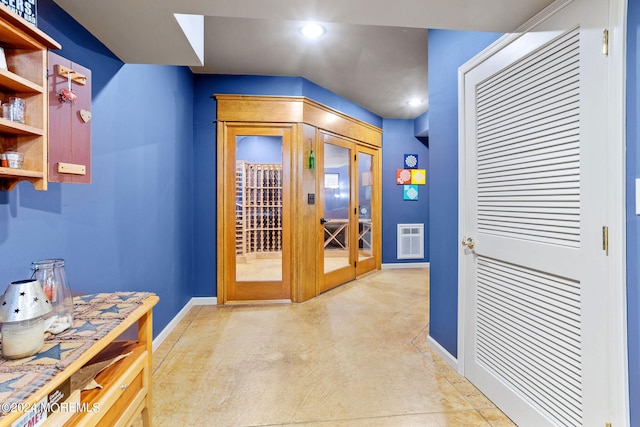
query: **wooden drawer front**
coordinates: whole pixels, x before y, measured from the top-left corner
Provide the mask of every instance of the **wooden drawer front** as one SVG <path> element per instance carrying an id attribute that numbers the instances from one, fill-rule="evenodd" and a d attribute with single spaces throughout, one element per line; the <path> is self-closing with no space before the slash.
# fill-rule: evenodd
<path id="1" fill-rule="evenodd" d="M 143 378 L 144 372 L 140 372 L 128 386 L 119 397 L 101 418 L 97 426 L 114 427 L 122 425 L 126 426 L 129 425 L 129 409 L 136 409 L 140 400 L 145 398 L 146 391 L 143 387 Z"/>
<path id="2" fill-rule="evenodd" d="M 132 354 L 109 367 L 96 376 L 96 381 L 105 388 L 83 391 L 81 397 L 81 403 L 86 403 L 91 407 L 95 404 L 99 405 L 99 412 L 76 414 L 67 425 L 89 426 L 104 425 L 114 426 L 114 420 L 110 418 L 115 412 L 122 411 L 128 406 L 135 403 L 131 400 L 141 392 L 142 396 L 146 395 L 146 391 L 143 387 L 143 380 L 145 364 L 147 359 L 147 352 L 142 346 L 134 350 Z"/>

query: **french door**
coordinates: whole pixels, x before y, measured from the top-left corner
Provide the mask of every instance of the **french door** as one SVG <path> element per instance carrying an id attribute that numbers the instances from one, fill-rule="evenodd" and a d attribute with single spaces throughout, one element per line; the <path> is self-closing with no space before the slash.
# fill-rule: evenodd
<path id="1" fill-rule="evenodd" d="M 227 123 L 224 128 L 226 141 L 222 167 L 223 178 L 222 187 L 225 211 L 221 225 L 224 238 L 220 240 L 224 243 L 222 273 L 223 281 L 218 291 L 223 303 L 272 300 L 291 300 L 290 263 L 290 151 L 292 132 L 291 126 L 263 124 L 233 124 Z"/>
<path id="2" fill-rule="evenodd" d="M 337 286 L 352 280 L 356 277 L 356 262 L 357 216 L 354 211 L 356 195 L 353 176 L 355 172 L 355 144 L 342 138 L 321 132 L 322 138 L 320 157 L 322 166 L 319 170 L 320 184 L 320 204 L 322 212 L 319 231 L 323 235 L 321 252 L 322 270 L 322 276 L 320 282 L 320 292 L 324 292 Z"/>
<path id="3" fill-rule="evenodd" d="M 462 151 L 461 172 L 461 279 L 463 283 L 464 374 L 520 426 L 589 425 L 603 426 L 612 421 L 616 397 L 624 396 L 623 386 L 614 379 L 617 348 L 610 348 L 611 291 L 615 284 L 609 281 L 612 258 L 607 250 L 608 192 L 607 152 L 610 141 L 603 113 L 608 108 L 608 57 L 602 53 L 603 30 L 608 24 L 609 0 L 557 1 L 539 24 L 503 43 L 500 49 L 462 69 L 461 87 L 464 102 L 461 112 Z"/>
<path id="4" fill-rule="evenodd" d="M 322 140 L 320 156 L 321 162 L 319 170 L 320 182 L 320 209 L 322 213 L 318 230 L 323 237 L 321 241 L 322 246 L 321 250 L 322 276 L 320 282 L 320 293 L 352 280 L 358 275 L 376 269 L 375 251 L 378 235 L 374 226 L 379 219 L 378 204 L 378 194 L 376 182 L 378 151 L 361 146 L 351 141 L 332 134 L 321 132 Z"/>
<path id="5" fill-rule="evenodd" d="M 379 227 L 381 216 L 379 209 L 380 203 L 379 199 L 380 195 L 378 190 L 380 187 L 378 173 L 379 151 L 361 146 L 357 146 L 356 151 L 356 189 L 355 202 L 357 218 L 357 239 L 356 276 L 362 275 L 377 268 L 376 251 L 380 242 Z"/>

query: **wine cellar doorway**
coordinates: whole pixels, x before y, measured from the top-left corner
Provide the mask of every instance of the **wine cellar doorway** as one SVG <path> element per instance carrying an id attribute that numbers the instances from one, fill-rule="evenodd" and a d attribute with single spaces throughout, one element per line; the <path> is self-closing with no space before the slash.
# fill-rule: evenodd
<path id="1" fill-rule="evenodd" d="M 381 130 L 302 97 L 270 97 L 231 95 L 216 95 L 217 109 L 217 230 L 217 304 L 272 302 L 302 302 L 369 271 L 380 268 L 381 256 L 381 157 Z M 331 178 L 341 173 L 335 159 L 325 158 L 325 140 L 328 135 L 349 142 L 349 154 L 341 163 L 347 162 L 350 173 L 332 183 Z M 350 274 L 325 275 L 329 260 L 333 265 L 343 259 Z M 343 252 L 339 247 L 329 253 L 333 241 L 340 243 L 353 242 L 342 258 L 336 257 Z M 345 231 L 335 234 L 327 244 L 327 230 L 336 225 Z M 333 215 L 344 209 L 348 223 Z M 335 204 L 346 190 L 343 208 Z M 325 196 L 333 193 L 332 204 L 326 204 Z"/>
<path id="2" fill-rule="evenodd" d="M 290 215 L 289 184 L 283 178 L 288 172 L 289 164 L 283 160 L 288 157 L 292 130 L 290 125 L 276 126 L 265 124 L 241 124 L 227 126 L 226 132 L 228 141 L 226 155 L 228 164 L 234 164 L 235 168 L 228 168 L 229 175 L 225 179 L 229 201 L 226 206 L 233 209 L 234 226 L 223 229 L 227 239 L 235 241 L 235 257 L 229 257 L 229 261 L 225 267 L 234 273 L 228 276 L 227 297 L 232 301 L 290 300 L 291 289 L 289 276 L 285 272 L 289 267 L 289 219 Z"/>

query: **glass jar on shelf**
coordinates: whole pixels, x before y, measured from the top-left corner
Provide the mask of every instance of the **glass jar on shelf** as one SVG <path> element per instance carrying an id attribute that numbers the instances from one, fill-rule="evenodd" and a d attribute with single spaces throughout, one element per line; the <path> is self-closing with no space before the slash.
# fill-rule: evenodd
<path id="1" fill-rule="evenodd" d="M 9 97 L 9 103 L 12 107 L 12 120 L 24 124 L 25 122 L 25 102 L 23 98 L 17 97 Z"/>

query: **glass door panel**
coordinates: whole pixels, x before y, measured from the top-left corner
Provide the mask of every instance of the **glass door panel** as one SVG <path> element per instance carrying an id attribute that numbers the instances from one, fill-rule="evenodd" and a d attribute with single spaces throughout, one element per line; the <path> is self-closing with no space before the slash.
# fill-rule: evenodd
<path id="1" fill-rule="evenodd" d="M 358 155 L 358 261 L 361 262 L 366 259 L 373 257 L 373 231 L 372 227 L 373 191 L 373 155 L 360 152 Z"/>
<path id="2" fill-rule="evenodd" d="M 282 249 L 282 183 L 282 138 L 278 136 L 236 136 L 236 281 L 281 281 L 283 276 Z"/>
<path id="3" fill-rule="evenodd" d="M 357 201 L 357 224 L 358 230 L 357 237 L 358 241 L 356 271 L 356 275 L 361 275 L 379 268 L 380 246 L 380 222 L 381 218 L 380 205 L 380 195 L 379 188 L 380 182 L 378 174 L 379 160 L 379 150 L 358 146 L 357 151 L 357 189 L 356 193 Z"/>
<path id="4" fill-rule="evenodd" d="M 354 212 L 353 193 L 354 188 L 353 179 L 353 143 L 333 136 L 325 135 L 322 156 L 323 161 L 322 165 L 321 200 L 323 204 L 321 222 L 323 237 L 323 266 L 324 275 L 320 287 L 321 291 L 325 291 L 355 278 L 355 250 L 357 246 L 357 229 Z"/>
<path id="5" fill-rule="evenodd" d="M 224 178 L 222 183 L 225 201 L 223 231 L 224 237 L 223 286 L 223 302 L 274 300 L 290 300 L 290 249 L 289 212 L 290 186 L 286 178 L 289 174 L 291 134 L 291 127 L 250 126 L 240 125 L 226 127 L 226 149 L 224 153 Z"/>
<path id="6" fill-rule="evenodd" d="M 324 211 L 323 215 L 324 221 L 324 272 L 327 273 L 350 265 L 350 245 L 349 232 L 351 183 L 350 178 L 350 169 L 351 149 L 325 143 L 324 156 Z"/>

